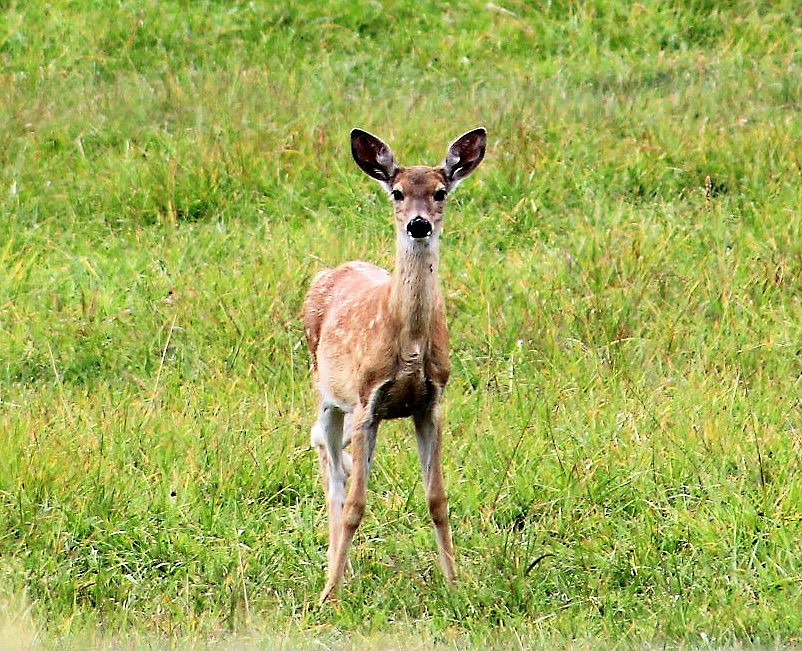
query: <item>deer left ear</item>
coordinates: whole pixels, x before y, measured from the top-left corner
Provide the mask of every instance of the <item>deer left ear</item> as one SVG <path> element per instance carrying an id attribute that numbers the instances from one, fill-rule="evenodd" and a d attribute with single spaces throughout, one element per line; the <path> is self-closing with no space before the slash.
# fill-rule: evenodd
<path id="1" fill-rule="evenodd" d="M 398 171 L 398 167 L 390 147 L 379 138 L 363 130 L 354 128 L 351 132 L 351 144 L 352 156 L 359 167 L 368 175 L 378 181 L 389 190 Z"/>
<path id="2" fill-rule="evenodd" d="M 464 134 L 452 143 L 448 150 L 446 158 L 443 164 L 443 170 L 450 189 L 474 171 L 482 160 L 485 154 L 487 137 L 485 129 L 480 127 Z"/>

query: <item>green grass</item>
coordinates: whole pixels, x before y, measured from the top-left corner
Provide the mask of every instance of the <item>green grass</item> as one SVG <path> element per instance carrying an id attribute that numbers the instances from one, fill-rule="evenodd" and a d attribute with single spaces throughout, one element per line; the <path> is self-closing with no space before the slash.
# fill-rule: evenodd
<path id="1" fill-rule="evenodd" d="M 792 2 L 438 2 L 229 3 L 77 0 L 71 3 L 0 2 L 0 326 L 0 644 L 16 647 L 559 648 L 702 648 L 791 647 L 802 643 L 802 227 L 802 98 L 802 12 Z M 392 265 L 393 239 L 388 202 L 349 158 L 347 130 L 358 125 L 386 138 L 404 163 L 436 163 L 453 137 L 481 123 L 490 135 L 487 159 L 455 196 L 448 211 L 441 269 L 449 314 L 454 372 L 445 398 L 445 470 L 461 579 L 450 593 L 440 578 L 408 423 L 383 424 L 365 521 L 352 548 L 353 574 L 335 608 L 315 605 L 324 581 L 326 526 L 315 456 L 307 444 L 315 402 L 299 318 L 301 299 L 315 271 L 355 257 Z"/>

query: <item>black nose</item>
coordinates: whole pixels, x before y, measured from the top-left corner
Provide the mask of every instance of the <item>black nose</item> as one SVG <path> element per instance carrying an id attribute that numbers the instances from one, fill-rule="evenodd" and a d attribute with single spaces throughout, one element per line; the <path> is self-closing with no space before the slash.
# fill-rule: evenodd
<path id="1" fill-rule="evenodd" d="M 415 239 L 421 239 L 429 236 L 432 232 L 432 226 L 429 221 L 419 216 L 417 216 L 408 223 L 406 229 L 410 236 Z"/>

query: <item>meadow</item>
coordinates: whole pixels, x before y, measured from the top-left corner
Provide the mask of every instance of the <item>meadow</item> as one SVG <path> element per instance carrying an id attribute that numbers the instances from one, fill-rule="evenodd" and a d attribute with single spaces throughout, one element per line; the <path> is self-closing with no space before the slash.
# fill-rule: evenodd
<path id="1" fill-rule="evenodd" d="M 335 0 L 319 3 L 168 0 L 0 1 L 0 648 L 675 649 L 793 648 L 802 645 L 802 466 L 802 9 L 794 2 L 647 0 L 643 2 Z M 353 570 L 336 605 L 316 605 L 325 579 L 326 520 L 315 454 L 308 443 L 316 402 L 299 315 L 305 289 L 318 270 L 356 257 L 392 267 L 394 239 L 389 202 L 351 161 L 347 133 L 357 125 L 385 139 L 403 163 L 438 163 L 455 136 L 482 124 L 489 132 L 487 159 L 449 200 L 440 268 L 451 333 L 453 374 L 444 399 L 444 469 L 460 577 L 454 592 L 441 579 L 409 422 L 384 423 L 380 431 L 366 514 L 351 553 Z"/>

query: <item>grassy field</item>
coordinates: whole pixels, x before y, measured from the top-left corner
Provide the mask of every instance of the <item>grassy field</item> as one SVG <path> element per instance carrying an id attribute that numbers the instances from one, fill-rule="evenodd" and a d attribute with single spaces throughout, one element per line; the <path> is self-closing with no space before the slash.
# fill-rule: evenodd
<path id="1" fill-rule="evenodd" d="M 0 648 L 544 648 L 788 648 L 802 644 L 802 170 L 802 11 L 795 2 L 526 2 L 522 0 L 447 2 L 336 0 L 327 3 L 91 0 L 0 2 Z M 354 257 L 392 265 L 394 243 L 388 201 L 349 159 L 348 130 L 358 125 L 389 141 L 403 163 L 438 163 L 454 136 L 481 124 L 489 130 L 488 158 L 456 193 L 447 214 L 441 269 L 452 338 L 454 371 L 445 399 L 445 471 L 461 578 L 451 593 L 440 577 L 408 422 L 382 426 L 364 523 L 352 549 L 353 571 L 335 607 L 315 605 L 324 581 L 326 527 L 316 459 L 307 442 L 315 401 L 299 317 L 301 299 L 314 272 Z"/>

